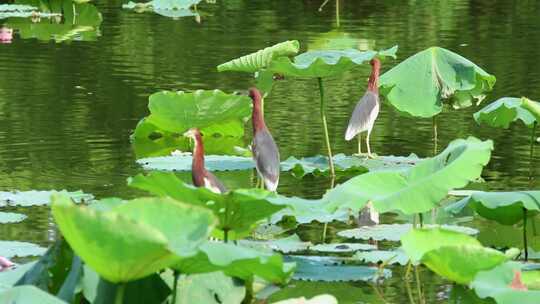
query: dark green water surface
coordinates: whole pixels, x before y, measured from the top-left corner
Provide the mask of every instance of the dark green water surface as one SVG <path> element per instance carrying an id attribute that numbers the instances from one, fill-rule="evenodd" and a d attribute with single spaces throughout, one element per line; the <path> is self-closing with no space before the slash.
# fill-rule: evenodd
<path id="1" fill-rule="evenodd" d="M 383 63 L 383 73 L 398 62 L 423 49 L 436 45 L 458 52 L 497 77 L 495 88 L 483 105 L 503 96 L 524 96 L 540 100 L 540 3 L 536 1 L 405 1 L 341 0 L 340 27 L 337 26 L 333 1 L 320 13 L 318 8 L 322 1 L 217 0 L 215 4 L 203 2 L 199 7 L 200 23 L 192 16 L 176 20 L 150 13 L 140 14 L 121 9 L 122 1 L 110 0 L 91 3 L 103 15 L 98 34 L 73 34 L 72 38 L 56 43 L 33 32 L 29 25 L 16 30 L 12 44 L 0 44 L 0 190 L 61 189 L 82 190 L 100 197 L 110 196 L 131 197 L 139 193 L 126 186 L 126 179 L 140 172 L 129 139 L 138 121 L 147 114 L 148 95 L 160 90 L 221 89 L 227 91 L 244 90 L 253 84 L 251 75 L 237 73 L 217 73 L 215 67 L 225 61 L 284 40 L 298 39 L 304 50 L 317 47 L 321 40 L 332 35 L 356 40 L 359 48 L 379 49 L 399 45 L 398 60 Z M 540 169 L 533 168 L 534 182 L 529 182 L 529 130 L 519 123 L 506 130 L 477 126 L 472 117 L 477 107 L 458 111 L 449 109 L 437 118 L 439 127 L 439 147 L 443 148 L 453 139 L 471 135 L 495 141 L 495 151 L 483 175 L 487 183 L 474 186 L 487 190 L 540 188 Z M 288 80 L 280 82 L 266 102 L 266 120 L 280 148 L 282 159 L 325 153 L 319 115 L 319 95 L 315 80 Z M 387 104 L 383 105 L 372 135 L 372 149 L 380 155 L 407 155 L 432 156 L 432 120 L 403 117 Z M 329 128 L 334 153 L 356 153 L 356 143 L 345 142 L 343 136 L 351 110 L 365 91 L 369 69 L 366 65 L 327 82 Z M 54 232 L 47 208 L 18 209 L 31 218 L 19 224 L 0 226 L 0 239 L 31 241 L 46 245 Z M 300 181 L 283 172 L 279 192 L 307 197 L 319 197 L 331 183 L 327 179 L 308 177 Z M 347 296 L 342 303 L 380 303 L 369 284 L 336 283 L 318 285 L 316 293 L 338 291 Z M 422 269 L 428 303 L 446 302 L 452 286 Z M 394 277 L 383 286 L 387 300 L 393 303 L 407 303 L 402 269 L 394 268 Z M 248 187 L 252 181 L 252 172 L 220 174 L 227 185 Z M 307 226 L 306 235 L 320 235 L 320 226 Z M 13 20 L 0 19 L 0 24 L 13 25 Z M 534 161 L 540 164 L 540 150 Z M 43 20 L 37 26 L 51 21 Z"/>

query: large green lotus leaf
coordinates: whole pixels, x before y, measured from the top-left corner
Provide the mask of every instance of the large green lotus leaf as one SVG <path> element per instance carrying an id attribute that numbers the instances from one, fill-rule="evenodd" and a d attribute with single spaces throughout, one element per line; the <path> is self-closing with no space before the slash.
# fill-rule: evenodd
<path id="1" fill-rule="evenodd" d="M 413 230 L 413 224 L 379 224 L 381 225 L 367 226 L 345 230 L 338 232 L 338 236 L 349 238 L 367 240 L 377 240 L 398 241 L 406 234 Z M 431 224 L 423 226 L 426 228 L 441 228 L 471 235 L 477 234 L 478 230 L 469 227 L 450 225 L 438 225 Z"/>
<path id="2" fill-rule="evenodd" d="M 540 103 L 538 102 L 533 101 L 526 98 L 522 98 L 522 106 L 535 116 L 537 122 L 540 122 Z"/>
<path id="3" fill-rule="evenodd" d="M 385 303 L 381 298 L 364 286 L 348 282 L 334 282 L 292 281 L 284 288 L 272 294 L 269 298 L 268 303 L 273 303 L 276 301 L 292 298 L 301 297 L 308 297 L 310 298 L 320 294 L 324 291 L 336 297 L 340 304 L 357 304 L 361 303 L 380 304 Z"/>
<path id="4" fill-rule="evenodd" d="M 284 253 L 288 253 L 302 251 L 306 250 L 312 246 L 312 242 L 305 242 L 300 239 L 298 235 L 294 234 L 284 238 L 272 240 L 265 241 L 253 240 L 242 240 L 238 241 L 238 244 L 248 247 L 253 248 L 265 250 L 271 250 L 278 251 Z"/>
<path id="5" fill-rule="evenodd" d="M 64 304 L 68 303 L 61 300 L 34 286 L 28 285 L 23 286 L 19 286 L 0 292 L 0 303 L 6 304 L 25 303 L 54 304 Z"/>
<path id="6" fill-rule="evenodd" d="M 494 76 L 489 74 L 473 63 L 462 56 L 440 47 L 431 47 L 410 57 L 382 75 L 380 79 L 380 91 L 391 104 L 401 111 L 415 116 L 426 117 L 431 117 L 441 112 L 443 108 L 443 102 L 449 102 L 456 108 L 461 108 L 469 106 L 476 100 L 480 103 L 484 98 L 486 92 L 492 90 L 496 80 Z"/>
<path id="7" fill-rule="evenodd" d="M 333 253 L 341 253 L 361 251 L 368 250 L 372 250 L 378 248 L 375 246 L 370 244 L 354 243 L 333 243 L 329 244 L 320 244 L 309 247 L 309 250 L 320 252 Z"/>
<path id="8" fill-rule="evenodd" d="M 221 272 L 213 272 L 210 273 L 182 276 L 178 283 L 176 303 L 181 304 L 201 303 L 210 304 L 219 304 L 223 303 L 234 304 L 241 304 L 246 292 L 244 284 L 240 281 L 234 278 L 227 276 Z"/>
<path id="9" fill-rule="evenodd" d="M 25 274 L 29 270 L 37 263 L 35 262 L 25 263 L 27 264 L 18 265 L 14 268 L 0 272 L 0 292 L 9 289 L 15 285 Z"/>
<path id="10" fill-rule="evenodd" d="M 329 259 L 319 259 L 318 257 L 300 256 L 287 256 L 288 260 L 296 263 L 297 267 L 293 277 L 295 280 L 312 281 L 324 281 L 328 282 L 345 281 L 370 281 L 382 278 L 387 278 L 391 276 L 391 271 L 386 269 L 380 272 L 378 268 L 373 267 L 346 265 L 337 265 L 329 263 Z"/>
<path id="11" fill-rule="evenodd" d="M 296 197 L 288 197 L 280 195 L 272 195 L 267 198 L 273 203 L 286 206 L 287 207 L 272 215 L 271 220 L 270 218 L 271 223 L 277 223 L 285 217 L 294 217 L 295 221 L 300 224 L 305 224 L 313 221 L 317 221 L 321 223 L 328 223 L 335 220 L 343 222 L 347 222 L 352 214 L 348 210 L 342 209 L 336 211 L 327 209 L 327 202 L 321 199 L 315 200 L 307 199 Z"/>
<path id="12" fill-rule="evenodd" d="M 461 284 L 467 284 L 472 281 L 477 273 L 481 271 L 490 269 L 506 261 L 508 257 L 496 250 L 482 246 L 479 241 L 472 237 L 458 232 L 437 228 L 435 229 L 414 229 L 402 237 L 401 241 L 404 250 L 413 262 L 420 261 L 433 271 L 438 274 L 448 279 Z"/>
<path id="13" fill-rule="evenodd" d="M 174 171 L 191 171 L 192 161 L 192 155 L 187 153 L 185 154 L 179 154 L 170 156 L 152 157 L 138 159 L 137 163 L 141 165 L 144 169 L 149 170 Z M 210 171 L 221 171 L 244 170 L 253 169 L 255 165 L 251 157 L 224 155 L 205 155 L 205 168 Z"/>
<path id="14" fill-rule="evenodd" d="M 245 96 L 225 93 L 219 90 L 198 90 L 191 93 L 180 91 L 176 92 L 168 91 L 164 91 L 152 94 L 149 99 L 149 103 L 148 107 L 151 114 L 147 117 L 145 121 L 153 125 L 164 132 L 171 132 L 182 133 L 190 128 L 195 127 L 200 128 L 203 134 L 220 134 L 224 136 L 234 136 L 241 137 L 244 133 L 244 122 L 248 119 L 251 114 L 251 101 L 249 97 Z"/>
<path id="15" fill-rule="evenodd" d="M 144 117 L 139 123 L 131 137 L 131 141 L 137 158 L 141 158 L 155 156 L 163 156 L 170 155 L 174 151 L 191 151 L 192 144 L 188 138 L 184 137 L 179 133 L 169 132 L 161 130 L 154 125 L 148 122 Z M 204 138 L 204 144 L 205 154 L 230 155 L 234 155 L 239 154 L 238 147 L 244 146 L 244 141 L 242 137 L 222 136 L 208 136 Z"/>
<path id="16" fill-rule="evenodd" d="M 494 127 L 508 128 L 511 123 L 520 120 L 528 127 L 531 128 L 537 120 L 533 114 L 523 106 L 523 98 L 503 97 L 485 107 L 474 114 L 475 121 L 479 124 L 485 124 Z"/>
<path id="17" fill-rule="evenodd" d="M 513 225 L 523 220 L 523 210 L 524 208 L 530 211 L 530 216 L 536 215 L 540 209 L 540 191 L 526 191 L 504 192 L 485 192 L 479 191 L 447 207 L 447 209 L 454 213 L 458 213 L 467 206 L 474 209 L 477 213 L 486 218 L 507 225 Z"/>
<path id="18" fill-rule="evenodd" d="M 183 259 L 173 267 L 185 274 L 193 274 L 223 271 L 226 275 L 238 278 L 244 280 L 250 280 L 255 276 L 259 277 L 269 282 L 277 284 L 285 284 L 291 276 L 295 269 L 294 263 L 284 263 L 282 255 L 263 252 L 250 248 L 228 243 L 212 242 L 208 242 L 200 247 L 200 253 L 193 257 Z"/>
<path id="19" fill-rule="evenodd" d="M 383 263 L 388 265 L 395 264 L 405 265 L 409 262 L 409 258 L 401 248 L 396 250 L 387 250 L 389 251 L 381 250 L 374 250 L 357 252 L 352 258 L 357 259 L 366 263 Z"/>
<path id="20" fill-rule="evenodd" d="M 465 187 L 469 182 L 480 178 L 483 167 L 489 162 L 493 145 L 492 140 L 482 141 L 473 137 L 465 139 L 458 139 L 451 142 L 445 150 L 435 157 L 426 159 L 409 169 L 405 170 L 387 170 L 372 172 L 355 177 L 327 192 L 322 198 L 328 201 L 337 209 L 346 208 L 356 211 L 360 210 L 371 200 L 375 208 L 380 213 L 397 210 L 407 214 L 424 212 L 433 209 L 452 189 Z"/>
<path id="21" fill-rule="evenodd" d="M 535 304 L 539 302 L 540 296 L 540 290 L 531 286 L 530 282 L 527 281 L 527 273 L 535 273 L 538 275 L 538 271 L 531 272 L 529 271 L 523 271 L 523 265 L 515 262 L 507 262 L 489 270 L 479 272 L 469 286 L 474 289 L 477 295 L 481 298 L 485 298 L 489 297 L 495 299 L 498 304 L 511 304 L 515 303 L 526 304 Z M 517 271 L 522 273 L 522 282 L 527 286 L 528 290 L 517 290 L 511 287 L 511 286 Z"/>
<path id="22" fill-rule="evenodd" d="M 57 193 L 69 196 L 72 200 L 78 203 L 81 202 L 88 202 L 94 199 L 93 195 L 84 193 L 82 191 L 68 192 L 66 190 L 56 191 L 55 190 L 49 191 L 43 191 L 31 190 L 29 191 L 4 191 L 0 192 L 0 207 L 5 206 L 24 206 L 22 207 L 34 206 L 49 205 L 51 201 L 51 195 Z"/>
<path id="23" fill-rule="evenodd" d="M 523 249 L 523 225 L 505 225 L 501 224 L 496 221 L 486 220 L 476 221 L 476 226 L 479 230 L 478 238 L 480 242 L 486 246 L 498 248 L 503 248 L 514 247 Z M 540 251 L 540 235 L 537 227 L 540 227 L 540 217 L 536 216 L 528 219 L 526 233 L 529 250 Z"/>
<path id="24" fill-rule="evenodd" d="M 347 156 L 343 154 L 336 154 L 333 159 L 336 172 L 361 174 L 370 171 L 374 171 L 390 169 L 404 169 L 409 168 L 419 162 L 420 160 L 416 155 L 412 154 L 408 157 L 392 156 L 380 156 L 375 159 L 371 159 L 364 157 L 354 156 Z M 295 177 L 302 177 L 309 174 L 317 175 L 328 175 L 329 171 L 328 160 L 327 156 L 319 155 L 311 157 L 306 157 L 299 159 L 292 156 L 281 163 L 281 171 L 290 171 Z"/>
<path id="25" fill-rule="evenodd" d="M 253 73 L 268 67 L 275 58 L 285 56 L 285 57 L 297 54 L 299 50 L 299 42 L 296 40 L 292 40 L 279 43 L 250 54 L 240 57 L 219 65 L 216 69 L 220 72 L 227 71 L 234 71 L 249 72 Z"/>
<path id="26" fill-rule="evenodd" d="M 191 204 L 204 207 L 210 209 L 220 221 L 217 228 L 223 231 L 228 231 L 230 239 L 235 239 L 245 235 L 251 231 L 256 223 L 260 221 L 268 218 L 286 206 L 274 204 L 265 198 L 269 195 L 269 192 L 259 189 L 242 189 L 230 191 L 224 194 L 216 194 L 205 188 L 196 188 L 186 184 L 172 173 L 164 172 L 152 172 L 147 175 L 140 174 L 134 177 L 129 180 L 129 185 L 133 187 L 148 191 L 153 194 L 161 196 L 168 196 L 182 201 Z"/>
<path id="27" fill-rule="evenodd" d="M 202 208 L 186 205 L 169 198 L 144 198 L 132 200 L 106 211 L 100 211 L 84 206 L 75 206 L 67 196 L 54 195 L 52 208 L 54 217 L 60 230 L 75 252 L 90 266 L 104 278 L 112 282 L 126 282 L 138 279 L 174 264 L 183 256 L 190 256 L 196 254 L 198 246 L 209 236 L 211 230 L 215 224 L 215 219 L 211 212 Z"/>
<path id="28" fill-rule="evenodd" d="M 283 300 L 278 302 L 273 303 L 276 304 L 338 304 L 337 300 L 334 296 L 326 294 L 322 294 L 314 297 L 310 299 L 307 299 L 304 297 L 292 299 Z"/>
<path id="29" fill-rule="evenodd" d="M 23 214 L 18 213 L 4 212 L 0 212 L 0 224 L 17 223 L 22 221 L 27 218 L 27 216 Z"/>
<path id="30" fill-rule="evenodd" d="M 18 257 L 37 256 L 44 254 L 47 249 L 35 244 L 30 243 L 26 242 L 14 241 L 0 241 L 0 256 L 8 258 Z"/>
<path id="31" fill-rule="evenodd" d="M 303 53 L 295 57 L 293 61 L 286 57 L 281 57 L 277 58 L 272 61 L 268 70 L 281 75 L 293 77 L 314 78 L 321 78 L 335 76 L 360 65 L 370 60 L 378 55 L 391 56 L 395 57 L 395 51 L 397 51 L 397 45 L 389 50 L 384 50 L 380 52 L 370 50 L 363 52 L 355 49 L 341 50 L 316 50 Z"/>

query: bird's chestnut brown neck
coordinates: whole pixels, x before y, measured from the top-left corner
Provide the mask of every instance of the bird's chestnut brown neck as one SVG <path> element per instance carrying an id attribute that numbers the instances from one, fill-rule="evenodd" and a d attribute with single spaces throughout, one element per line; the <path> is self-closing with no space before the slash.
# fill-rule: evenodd
<path id="1" fill-rule="evenodd" d="M 204 146 L 202 140 L 202 138 L 200 134 L 196 134 L 195 136 L 194 145 L 193 157 L 192 166 L 192 171 L 195 172 L 202 172 L 205 170 L 204 167 Z"/>
<path id="2" fill-rule="evenodd" d="M 258 131 L 266 129 L 266 127 L 262 110 L 262 106 L 261 97 L 257 95 L 256 95 L 254 96 L 253 97 L 253 106 L 252 119 L 253 127 L 254 131 Z"/>
<path id="3" fill-rule="evenodd" d="M 380 69 L 380 64 L 381 63 L 377 62 L 372 65 L 372 69 L 371 74 L 368 81 L 368 90 L 374 93 L 378 94 L 378 84 Z"/>

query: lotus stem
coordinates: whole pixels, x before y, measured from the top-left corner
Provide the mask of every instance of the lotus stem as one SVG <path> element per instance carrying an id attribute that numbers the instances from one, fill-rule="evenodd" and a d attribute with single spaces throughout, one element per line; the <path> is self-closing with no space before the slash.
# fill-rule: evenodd
<path id="1" fill-rule="evenodd" d="M 434 151 L 433 155 L 435 156 L 437 154 L 438 150 L 438 138 L 437 121 L 436 116 L 433 116 L 432 120 L 433 132 Z"/>
<path id="2" fill-rule="evenodd" d="M 242 302 L 243 304 L 247 304 L 252 302 L 253 298 L 253 279 L 247 279 L 249 280 L 245 280 L 244 282 L 246 293 L 244 300 Z"/>
<path id="3" fill-rule="evenodd" d="M 340 9 L 339 0 L 336 0 L 336 23 L 337 27 L 340 27 Z"/>
<path id="4" fill-rule="evenodd" d="M 405 274 L 405 282 L 408 296 L 411 304 L 415 304 L 414 298 L 412 292 L 409 280 L 410 276 L 411 267 L 412 265 L 410 261 L 409 261 L 407 265 L 407 268 Z"/>
<path id="5" fill-rule="evenodd" d="M 223 230 L 224 234 L 224 242 L 227 243 L 228 243 L 228 234 L 229 230 L 227 229 L 225 229 Z"/>
<path id="6" fill-rule="evenodd" d="M 319 76 L 318 81 L 320 93 L 320 106 L 321 118 L 323 125 L 323 129 L 327 148 L 328 158 L 330 173 L 331 176 L 335 176 L 334 164 L 333 161 L 332 152 L 330 144 L 328 129 L 325 112 L 324 95 L 323 80 Z"/>
<path id="7" fill-rule="evenodd" d="M 328 223 L 324 223 L 322 238 L 322 243 L 324 244 L 326 239 L 327 231 Z"/>
<path id="8" fill-rule="evenodd" d="M 527 209 L 523 208 L 523 243 L 524 249 L 525 261 L 528 261 L 528 253 L 527 234 Z"/>
<path id="9" fill-rule="evenodd" d="M 417 285 L 417 290 L 420 303 L 425 303 L 425 302 L 422 291 L 420 278 L 418 268 L 418 266 L 415 266 L 415 277 Z"/>
<path id="10" fill-rule="evenodd" d="M 533 178 L 533 171 L 534 153 L 535 137 L 537 124 L 536 120 L 533 125 L 531 136 L 530 145 L 530 155 L 529 172 L 530 177 L 529 179 L 532 184 Z"/>
<path id="11" fill-rule="evenodd" d="M 323 7 L 329 2 L 329 0 L 325 0 L 321 5 L 318 10 L 319 12 L 322 11 Z"/>
<path id="12" fill-rule="evenodd" d="M 177 289 L 178 281 L 180 273 L 179 271 L 175 270 L 174 269 L 174 274 L 172 294 L 172 302 L 170 303 L 174 304 L 176 303 L 177 293 Z"/>
<path id="13" fill-rule="evenodd" d="M 418 213 L 419 219 L 420 228 L 423 228 L 423 215 L 422 213 Z"/>
<path id="14" fill-rule="evenodd" d="M 119 284 L 116 291 L 115 299 L 114 303 L 117 304 L 123 304 L 124 299 L 124 295 L 126 286 L 126 283 L 121 283 L 123 284 Z"/>

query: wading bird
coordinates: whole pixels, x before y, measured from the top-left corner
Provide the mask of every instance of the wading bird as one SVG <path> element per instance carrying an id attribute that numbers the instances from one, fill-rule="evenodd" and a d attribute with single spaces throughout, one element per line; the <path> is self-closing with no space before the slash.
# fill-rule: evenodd
<path id="1" fill-rule="evenodd" d="M 260 92 L 255 88 L 251 88 L 248 95 L 252 98 L 253 104 L 252 120 L 253 126 L 253 133 L 252 152 L 257 171 L 266 185 L 267 190 L 272 191 L 276 190 L 279 182 L 280 166 L 280 160 L 278 148 L 274 140 L 265 123 L 261 102 L 262 98 Z"/>
<path id="2" fill-rule="evenodd" d="M 361 132 L 367 131 L 366 141 L 368 153 L 368 157 L 373 158 L 370 147 L 370 135 L 374 124 L 379 112 L 380 103 L 379 102 L 378 82 L 380 67 L 380 63 L 379 59 L 375 58 L 370 61 L 372 69 L 368 82 L 368 86 L 367 91 L 356 105 L 351 117 L 346 131 L 345 138 L 348 141 L 352 139 L 357 135 L 359 136 L 359 155 L 361 152 Z"/>
<path id="3" fill-rule="evenodd" d="M 216 193 L 223 193 L 227 192 L 227 188 L 210 172 L 207 171 L 204 164 L 204 147 L 200 131 L 196 128 L 192 128 L 182 135 L 186 137 L 193 139 L 194 143 L 193 155 L 192 162 L 192 178 L 193 184 L 197 187 L 204 187 Z"/>

